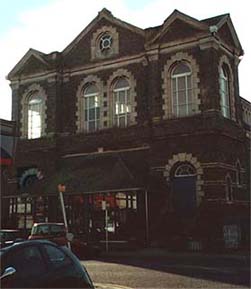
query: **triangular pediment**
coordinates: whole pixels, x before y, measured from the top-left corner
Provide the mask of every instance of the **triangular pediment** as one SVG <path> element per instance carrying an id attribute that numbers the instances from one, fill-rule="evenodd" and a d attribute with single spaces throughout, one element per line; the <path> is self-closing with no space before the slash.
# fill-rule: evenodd
<path id="1" fill-rule="evenodd" d="M 78 43 L 84 39 L 90 31 L 92 31 L 95 27 L 99 25 L 99 22 L 101 22 L 105 20 L 111 24 L 109 25 L 117 26 L 121 27 L 137 34 L 144 36 L 145 34 L 144 30 L 135 26 L 125 22 L 119 19 L 114 17 L 110 11 L 104 8 L 98 13 L 97 17 L 94 18 L 92 22 L 90 22 L 88 26 L 61 52 L 64 56 L 68 54 L 68 53 L 78 45 Z"/>
<path id="2" fill-rule="evenodd" d="M 225 42 L 229 45 L 233 46 L 237 49 L 238 49 L 240 54 L 243 54 L 243 50 L 232 22 L 229 14 L 227 14 L 215 25 L 217 28 L 217 32 Z"/>
<path id="3" fill-rule="evenodd" d="M 184 14 L 177 10 L 174 10 L 174 11 L 164 22 L 161 29 L 160 30 L 151 40 L 149 44 L 155 43 L 156 42 L 163 41 L 163 38 L 170 39 L 168 38 L 173 39 L 175 33 L 177 36 L 177 31 L 181 31 L 183 35 L 180 37 L 184 38 L 184 36 L 188 37 L 193 34 L 197 32 L 201 32 L 206 31 L 208 30 L 208 26 L 205 24 L 185 14 Z"/>
<path id="4" fill-rule="evenodd" d="M 22 75 L 22 76 L 35 74 L 49 69 L 49 65 L 47 61 L 44 58 L 42 53 L 38 51 L 33 49 L 29 49 L 28 51 L 9 73 L 7 77 L 10 80 L 14 79 L 14 78 L 19 76 Z"/>

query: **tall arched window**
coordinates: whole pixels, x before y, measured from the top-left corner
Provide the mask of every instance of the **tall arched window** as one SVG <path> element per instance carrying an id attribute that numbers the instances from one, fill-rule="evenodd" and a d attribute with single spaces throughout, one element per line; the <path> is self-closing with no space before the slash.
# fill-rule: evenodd
<path id="1" fill-rule="evenodd" d="M 226 178 L 226 200 L 229 201 L 233 201 L 233 196 L 232 185 L 232 181 L 230 176 L 228 175 Z"/>
<path id="2" fill-rule="evenodd" d="M 181 62 L 176 65 L 172 71 L 171 75 L 172 81 L 172 110 L 173 114 L 177 117 L 181 117 L 191 115 L 193 112 L 193 99 L 192 92 L 193 94 L 192 87 L 192 81 L 191 77 L 192 73 L 189 67 L 186 63 L 182 62 Z"/>
<path id="3" fill-rule="evenodd" d="M 100 101 L 99 97 L 98 90 L 95 84 L 89 84 L 84 90 L 84 124 L 85 130 L 89 132 L 94 131 L 99 129 L 100 125 Z"/>
<path id="4" fill-rule="evenodd" d="M 239 187 L 241 184 L 241 168 L 240 163 L 241 162 L 237 161 L 236 166 L 236 183 Z"/>
<path id="5" fill-rule="evenodd" d="M 129 83 L 125 77 L 122 77 L 117 80 L 113 88 L 113 92 L 114 106 L 113 111 L 114 109 L 114 122 L 116 126 L 121 127 L 126 127 L 131 124 L 130 123 L 131 102 L 130 99 L 130 87 Z"/>
<path id="6" fill-rule="evenodd" d="M 43 126 L 42 128 L 43 122 L 43 118 L 44 102 L 43 97 L 42 97 L 38 94 L 32 94 L 28 101 L 28 138 L 31 139 L 39 138 L 42 136 L 43 130 Z"/>
<path id="7" fill-rule="evenodd" d="M 221 106 L 221 110 L 224 117 L 230 118 L 230 103 L 229 84 L 229 75 L 227 71 L 226 67 L 221 67 L 220 72 L 220 88 Z"/>

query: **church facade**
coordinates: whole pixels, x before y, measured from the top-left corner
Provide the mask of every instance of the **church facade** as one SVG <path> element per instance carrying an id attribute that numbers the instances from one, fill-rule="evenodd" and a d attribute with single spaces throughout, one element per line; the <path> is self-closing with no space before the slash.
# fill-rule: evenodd
<path id="1" fill-rule="evenodd" d="M 195 19 L 176 10 L 160 26 L 142 29 L 114 17 L 110 11 L 103 9 L 91 23 L 61 52 L 43 53 L 31 48 L 8 75 L 12 89 L 12 119 L 16 121 L 19 135 L 15 165 L 16 188 L 3 197 L 9 216 L 16 226 L 28 230 L 34 222 L 63 221 L 58 198 L 58 183 L 67 186 L 64 195 L 69 226 L 75 234 L 83 234 L 89 239 L 98 239 L 102 242 L 107 231 L 111 242 L 135 243 L 141 246 L 147 245 L 166 246 L 172 248 L 206 249 L 215 248 L 237 248 L 249 245 L 250 172 L 250 103 L 239 96 L 238 67 L 243 51 L 230 17 L 226 14 L 202 20 Z"/>

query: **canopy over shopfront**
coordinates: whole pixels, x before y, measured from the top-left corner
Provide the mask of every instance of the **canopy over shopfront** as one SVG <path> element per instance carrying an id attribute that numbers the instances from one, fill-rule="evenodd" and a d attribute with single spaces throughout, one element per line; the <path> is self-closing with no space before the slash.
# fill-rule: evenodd
<path id="1" fill-rule="evenodd" d="M 86 155 L 77 154 L 63 157 L 58 163 L 58 169 L 52 176 L 46 176 L 46 171 L 44 176 L 42 179 L 34 178 L 32 182 L 27 185 L 20 188 L 22 193 L 27 193 L 31 195 L 50 195 L 58 193 L 58 184 L 64 184 L 66 187 L 66 194 L 95 193 L 100 192 L 137 190 L 141 190 L 147 188 L 148 172 L 147 155 L 148 151 L 147 149 L 134 151 L 116 152 L 93 153 Z"/>

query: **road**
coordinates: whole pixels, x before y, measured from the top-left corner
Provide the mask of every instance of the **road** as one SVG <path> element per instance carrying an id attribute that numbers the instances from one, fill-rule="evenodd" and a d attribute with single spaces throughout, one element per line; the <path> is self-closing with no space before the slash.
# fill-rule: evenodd
<path id="1" fill-rule="evenodd" d="M 117 257 L 82 261 L 86 267 L 94 283 L 97 284 L 97 288 L 108 288 L 106 289 L 119 288 L 138 288 L 142 289 L 147 288 L 165 289 L 166 288 L 245 288 L 250 288 L 250 268 L 248 259 L 236 259 L 220 257 L 207 257 L 193 256 L 151 257 Z"/>

